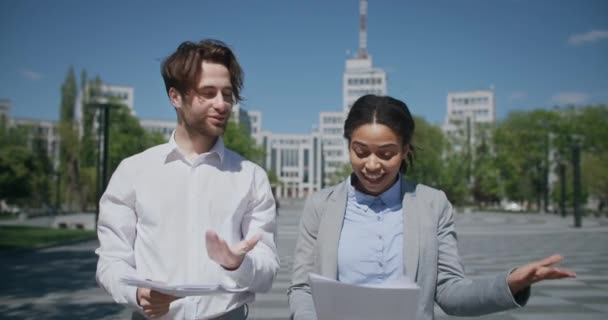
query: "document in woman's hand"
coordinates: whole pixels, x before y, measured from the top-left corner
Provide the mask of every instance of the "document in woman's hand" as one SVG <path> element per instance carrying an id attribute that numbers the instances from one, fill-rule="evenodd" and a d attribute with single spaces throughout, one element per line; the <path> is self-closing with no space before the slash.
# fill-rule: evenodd
<path id="1" fill-rule="evenodd" d="M 419 288 L 414 282 L 407 278 L 378 285 L 356 285 L 344 283 L 312 273 L 309 276 L 316 313 L 319 320 L 345 320 L 392 319 L 415 320 L 417 311 Z"/>

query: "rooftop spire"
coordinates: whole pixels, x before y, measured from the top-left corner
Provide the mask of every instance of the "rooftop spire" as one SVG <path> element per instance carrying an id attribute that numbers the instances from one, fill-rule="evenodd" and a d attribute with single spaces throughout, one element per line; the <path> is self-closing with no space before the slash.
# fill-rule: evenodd
<path id="1" fill-rule="evenodd" d="M 359 43 L 359 50 L 356 58 L 366 59 L 368 57 L 367 48 L 367 29 L 366 25 L 367 9 L 367 0 L 360 0 L 360 20 Z"/>

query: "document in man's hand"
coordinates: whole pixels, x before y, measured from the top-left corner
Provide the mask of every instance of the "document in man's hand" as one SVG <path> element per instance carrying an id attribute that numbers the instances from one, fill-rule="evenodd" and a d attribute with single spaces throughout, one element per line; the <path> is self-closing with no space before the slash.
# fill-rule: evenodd
<path id="1" fill-rule="evenodd" d="M 224 286 L 221 284 L 208 284 L 186 285 L 170 285 L 154 281 L 141 279 L 133 276 L 127 276 L 121 279 L 121 282 L 127 285 L 142 288 L 149 288 L 159 292 L 177 297 L 195 296 L 210 295 L 226 293 L 237 293 L 246 291 L 246 288 L 231 288 Z"/>
<path id="2" fill-rule="evenodd" d="M 419 287 L 408 278 L 379 285 L 355 285 L 344 283 L 312 273 L 309 276 L 316 313 L 319 320 L 366 320 L 373 319 L 377 320 L 388 319 L 415 320 L 416 316 L 418 303 Z"/>

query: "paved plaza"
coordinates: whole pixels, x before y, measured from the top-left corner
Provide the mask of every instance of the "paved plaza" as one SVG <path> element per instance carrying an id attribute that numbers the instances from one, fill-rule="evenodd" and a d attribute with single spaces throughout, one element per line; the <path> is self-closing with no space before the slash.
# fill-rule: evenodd
<path id="1" fill-rule="evenodd" d="M 575 320 L 608 319 L 608 218 L 584 218 L 582 230 L 573 228 L 572 217 L 563 218 L 553 215 L 523 214 L 463 213 L 457 215 L 457 227 L 461 255 L 465 263 L 467 274 L 474 278 L 494 274 L 512 267 L 556 253 L 562 254 L 566 259 L 562 266 L 577 271 L 577 278 L 543 283 L 533 287 L 531 300 L 526 308 L 470 319 L 493 320 L 519 320 L 562 319 Z M 0 252 L 0 319 L 130 319 L 130 311 L 113 303 L 109 296 L 96 286 L 94 278 L 96 259 L 93 251 L 97 244 L 95 240 L 81 243 L 50 248 L 33 252 Z M 258 295 L 256 302 L 251 305 L 250 319 L 288 319 L 286 291 L 289 282 L 293 251 L 297 235 L 297 226 L 302 203 L 284 203 L 280 207 L 278 243 L 282 266 L 269 294 Z M 468 319 L 447 316 L 436 307 L 437 320 Z"/>

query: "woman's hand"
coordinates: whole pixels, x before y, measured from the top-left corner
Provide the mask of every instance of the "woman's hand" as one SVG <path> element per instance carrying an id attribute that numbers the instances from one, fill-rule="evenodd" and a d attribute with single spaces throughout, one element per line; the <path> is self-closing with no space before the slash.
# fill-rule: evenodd
<path id="1" fill-rule="evenodd" d="M 575 273 L 571 271 L 563 269 L 559 269 L 551 266 L 562 261 L 563 257 L 559 255 L 552 255 L 552 256 L 517 268 L 511 272 L 507 279 L 508 285 L 513 295 L 517 294 L 522 290 L 537 282 L 545 280 L 549 280 L 565 278 L 572 278 L 577 277 Z"/>

